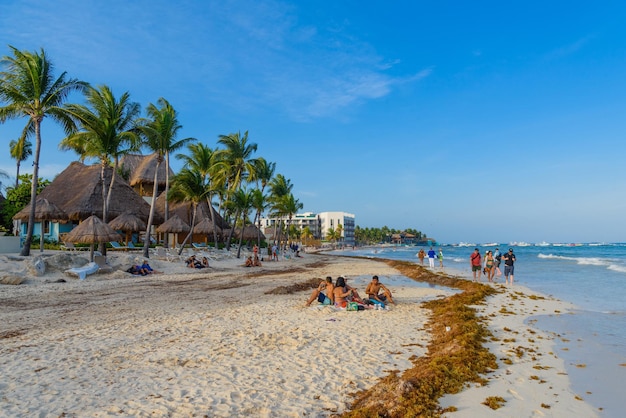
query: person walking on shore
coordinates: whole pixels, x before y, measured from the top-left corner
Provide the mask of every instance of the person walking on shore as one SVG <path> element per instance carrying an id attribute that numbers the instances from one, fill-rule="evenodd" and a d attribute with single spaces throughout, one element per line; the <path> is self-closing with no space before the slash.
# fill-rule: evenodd
<path id="1" fill-rule="evenodd" d="M 435 252 L 431 246 L 430 249 L 428 252 L 429 267 L 432 268 L 434 268 Z"/>
<path id="2" fill-rule="evenodd" d="M 495 261 L 492 253 L 489 249 L 486 253 L 485 258 L 485 266 L 484 266 L 487 276 L 487 278 L 489 282 L 493 282 L 493 278 L 495 273 Z"/>
<path id="3" fill-rule="evenodd" d="M 422 266 L 424 265 L 424 259 L 426 255 L 426 254 L 423 248 L 422 249 L 421 248 L 417 254 L 417 258 L 418 257 Z"/>
<path id="4" fill-rule="evenodd" d="M 513 285 L 514 277 L 514 263 L 516 260 L 516 258 L 511 247 L 508 252 L 502 255 L 503 260 L 504 258 L 505 267 L 504 272 L 506 284 L 509 284 L 509 275 L 510 277 L 510 284 Z"/>
<path id="5" fill-rule="evenodd" d="M 480 280 L 482 265 L 480 252 L 478 248 L 475 248 L 475 249 L 471 256 L 470 257 L 470 265 L 472 270 L 473 276 L 473 281 L 476 282 L 476 281 L 480 282 Z"/>
<path id="6" fill-rule="evenodd" d="M 443 268 L 443 256 L 442 249 L 439 249 L 439 251 L 437 255 L 437 258 L 439 262 L 440 268 L 444 269 Z"/>
<path id="7" fill-rule="evenodd" d="M 494 253 L 494 257 L 495 263 L 494 262 L 495 270 L 495 276 L 496 274 L 498 278 L 499 277 L 503 274 L 502 273 L 499 267 L 500 267 L 501 261 L 501 255 L 498 248 L 496 248 Z"/>

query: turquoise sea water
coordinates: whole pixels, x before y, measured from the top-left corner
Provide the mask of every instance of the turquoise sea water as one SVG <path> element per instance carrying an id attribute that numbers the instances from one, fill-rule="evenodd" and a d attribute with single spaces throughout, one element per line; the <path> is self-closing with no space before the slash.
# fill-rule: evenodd
<path id="1" fill-rule="evenodd" d="M 601 409 L 599 415 L 609 417 L 621 417 L 626 406 L 626 398 L 622 393 L 621 385 L 626 378 L 626 367 L 619 365 L 626 364 L 626 243 L 611 244 L 595 244 L 524 246 L 498 245 L 501 254 L 513 247 L 517 261 L 515 265 L 515 282 L 534 290 L 561 300 L 574 303 L 578 308 L 573 315 L 543 316 L 532 318 L 538 321 L 534 325 L 546 331 L 558 333 L 563 339 L 557 339 L 559 356 L 564 359 L 575 391 L 591 404 Z M 482 255 L 488 249 L 494 250 L 497 245 L 481 246 L 436 246 L 435 250 L 442 249 L 444 256 L 444 270 L 449 273 L 470 277 L 469 258 L 475 247 L 479 248 Z M 394 259 L 419 262 L 416 254 L 421 247 L 409 246 L 371 247 L 335 252 L 339 254 Z M 585 368 L 576 368 L 575 364 L 586 364 Z"/>

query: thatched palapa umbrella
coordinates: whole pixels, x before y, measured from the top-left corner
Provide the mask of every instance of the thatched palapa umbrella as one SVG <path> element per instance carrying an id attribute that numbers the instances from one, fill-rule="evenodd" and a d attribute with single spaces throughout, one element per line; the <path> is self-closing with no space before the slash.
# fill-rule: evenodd
<path id="1" fill-rule="evenodd" d="M 113 228 L 96 216 L 93 215 L 83 221 L 66 235 L 66 241 L 74 243 L 90 243 L 90 261 L 93 261 L 94 251 L 94 244 L 121 240 L 122 238 Z"/>
<path id="2" fill-rule="evenodd" d="M 178 233 L 188 233 L 191 229 L 189 225 L 184 222 L 178 215 L 174 215 L 158 227 L 156 228 L 156 232 L 163 233 L 176 233 L 176 244 L 178 244 Z"/>
<path id="3" fill-rule="evenodd" d="M 125 212 L 108 223 L 115 230 L 120 230 L 126 232 L 126 245 L 128 246 L 130 234 L 128 233 L 132 232 L 145 231 L 147 225 L 145 221 L 138 216 L 133 213 L 129 212 Z"/>
<path id="4" fill-rule="evenodd" d="M 35 215 L 34 219 L 41 222 L 40 245 L 40 252 L 44 252 L 44 221 L 50 221 L 59 222 L 68 220 L 68 215 L 60 208 L 46 199 L 44 198 L 37 198 L 35 206 Z M 31 205 L 29 204 L 13 216 L 13 219 L 19 220 L 28 223 Z"/>

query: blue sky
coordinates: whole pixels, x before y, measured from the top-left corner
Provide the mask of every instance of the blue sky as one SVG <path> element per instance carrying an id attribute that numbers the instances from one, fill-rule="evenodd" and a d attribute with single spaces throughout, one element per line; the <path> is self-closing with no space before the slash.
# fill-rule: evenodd
<path id="1" fill-rule="evenodd" d="M 344 211 L 354 213 L 360 227 L 416 228 L 443 242 L 542 242 L 626 241 L 626 176 L 623 170 L 626 142 L 626 4 L 620 2 L 372 1 L 82 1 L 4 0 L 0 17 L 0 56 L 10 54 L 7 44 L 30 51 L 43 47 L 57 69 L 95 85 L 108 84 L 118 96 L 127 91 L 143 107 L 163 96 L 179 111 L 183 137 L 193 136 L 213 147 L 219 135 L 248 130 L 250 140 L 258 144 L 258 155 L 277 163 L 277 171 L 290 179 L 305 211 Z M 53 121 L 45 120 L 42 127 L 43 146 L 40 175 L 51 179 L 78 156 L 56 148 L 63 134 Z M 0 124 L 0 168 L 14 176 L 16 163 L 8 157 L 8 142 L 18 137 L 25 120 Z M 31 170 L 31 161 L 26 161 L 22 170 Z"/>

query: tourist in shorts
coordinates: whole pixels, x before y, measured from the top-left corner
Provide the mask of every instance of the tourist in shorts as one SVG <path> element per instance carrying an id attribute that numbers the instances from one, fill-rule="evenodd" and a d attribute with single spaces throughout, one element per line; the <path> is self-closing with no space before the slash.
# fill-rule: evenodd
<path id="1" fill-rule="evenodd" d="M 470 265 L 472 270 L 473 276 L 473 281 L 476 282 L 476 281 L 480 282 L 480 279 L 482 267 L 481 257 L 480 252 L 478 248 L 475 248 L 475 249 L 471 256 L 470 257 Z"/>
<path id="2" fill-rule="evenodd" d="M 509 275 L 510 277 L 510 283 L 512 286 L 514 279 L 514 263 L 516 260 L 516 258 L 511 247 L 508 252 L 503 254 L 502 257 L 505 265 L 504 272 L 506 284 L 509 284 Z"/>

